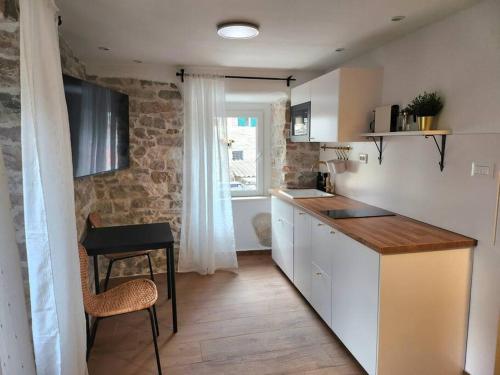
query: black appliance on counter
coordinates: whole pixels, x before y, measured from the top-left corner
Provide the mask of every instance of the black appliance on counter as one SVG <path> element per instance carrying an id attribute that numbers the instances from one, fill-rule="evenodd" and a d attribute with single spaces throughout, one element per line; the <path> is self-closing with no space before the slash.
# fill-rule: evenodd
<path id="1" fill-rule="evenodd" d="M 291 107 L 291 132 L 290 137 L 292 142 L 310 142 L 310 131 L 311 109 L 311 102 L 306 102 L 304 103 L 298 104 Z"/>

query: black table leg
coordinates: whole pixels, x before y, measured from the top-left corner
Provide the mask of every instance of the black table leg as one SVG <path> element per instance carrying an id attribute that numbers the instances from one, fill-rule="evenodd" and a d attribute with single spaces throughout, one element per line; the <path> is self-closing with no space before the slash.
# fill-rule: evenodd
<path id="1" fill-rule="evenodd" d="M 175 276 L 174 250 L 173 244 L 168 247 L 168 257 L 170 281 L 171 297 L 172 308 L 173 328 L 173 332 L 176 333 L 177 331 L 177 316 L 176 299 Z"/>
<path id="2" fill-rule="evenodd" d="M 98 255 L 94 255 L 93 258 L 94 268 L 94 272 L 95 288 L 96 294 L 99 294 L 100 290 L 99 283 L 99 279 L 98 260 Z"/>
<path id="3" fill-rule="evenodd" d="M 166 248 L 166 252 L 165 253 L 166 257 L 167 275 L 167 298 L 170 299 L 171 299 L 171 276 L 172 270 L 171 272 L 170 267 L 169 256 L 170 258 L 169 252 L 169 248 Z"/>

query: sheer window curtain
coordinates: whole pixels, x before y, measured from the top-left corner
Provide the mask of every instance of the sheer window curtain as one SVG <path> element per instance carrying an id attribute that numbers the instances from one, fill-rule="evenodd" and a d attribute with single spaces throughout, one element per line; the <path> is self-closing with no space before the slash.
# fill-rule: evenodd
<path id="1" fill-rule="evenodd" d="M 178 272 L 197 272 L 201 274 L 212 274 L 219 269 L 234 271 L 238 269 L 235 244 L 230 185 L 225 113 L 225 96 L 224 79 L 221 77 L 194 75 L 186 78 L 183 91 L 184 103 L 184 135 L 183 200 L 182 223 Z"/>
<path id="2" fill-rule="evenodd" d="M 85 324 L 82 295 L 79 274 L 72 163 L 68 117 L 64 94 L 58 39 L 57 10 L 53 0 L 20 0 L 21 127 L 24 212 L 32 317 L 32 333 L 37 375 L 52 375 L 67 374 L 78 375 L 88 373 L 85 358 L 86 345 Z"/>

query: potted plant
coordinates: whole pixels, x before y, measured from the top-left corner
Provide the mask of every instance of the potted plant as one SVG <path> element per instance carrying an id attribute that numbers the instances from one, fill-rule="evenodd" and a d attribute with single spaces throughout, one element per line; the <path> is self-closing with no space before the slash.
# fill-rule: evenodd
<path id="1" fill-rule="evenodd" d="M 408 108 L 417 119 L 418 125 L 420 131 L 427 130 L 431 130 L 435 125 L 435 117 L 439 114 L 443 107 L 443 102 L 440 96 L 435 92 L 428 93 L 424 91 L 424 94 L 419 95 L 409 104 Z"/>

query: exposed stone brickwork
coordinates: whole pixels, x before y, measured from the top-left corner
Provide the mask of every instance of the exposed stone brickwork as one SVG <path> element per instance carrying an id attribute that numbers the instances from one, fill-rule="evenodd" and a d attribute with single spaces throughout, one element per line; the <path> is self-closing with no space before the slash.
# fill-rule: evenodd
<path id="1" fill-rule="evenodd" d="M 281 100 L 271 105 L 271 183 L 271 187 L 274 188 L 284 187 L 283 167 L 286 162 L 286 150 L 287 138 L 289 130 L 289 123 L 286 118 L 289 118 L 289 112 L 287 102 L 286 100 Z"/>
<path id="2" fill-rule="evenodd" d="M 19 17 L 18 4 L 19 3 L 15 0 L 0 0 L 0 22 L 3 20 L 17 21 Z"/>
<path id="3" fill-rule="evenodd" d="M 28 296 L 26 247 L 25 242 L 24 227 L 23 204 L 21 148 L 20 95 L 20 80 L 19 71 L 20 67 L 19 52 L 19 23 L 11 20 L 1 20 L 0 25 L 0 147 L 2 151 L 5 164 L 11 202 L 11 209 L 21 261 L 21 265 L 26 294 Z"/>
<path id="4" fill-rule="evenodd" d="M 130 142 L 130 168 L 107 174 L 92 177 L 97 200 L 95 208 L 102 216 L 104 223 L 112 225 L 117 224 L 131 224 L 157 222 L 170 222 L 178 250 L 180 234 L 182 201 L 183 110 L 180 92 L 174 84 L 147 81 L 125 78 L 97 78 L 96 83 L 129 94 Z M 148 272 L 146 258 L 134 258 L 116 263 L 114 274 L 122 276 Z M 166 272 L 165 251 L 156 251 L 153 257 L 156 272 Z"/>
<path id="5" fill-rule="evenodd" d="M 78 232 L 81 237 L 86 229 L 86 219 L 90 211 L 99 211 L 105 225 L 132 224 L 155 222 L 170 222 L 178 250 L 180 228 L 182 204 L 182 152 L 183 148 L 182 103 L 180 92 L 174 84 L 148 81 L 126 78 L 112 78 L 88 76 L 84 67 L 65 42 L 60 40 L 62 68 L 65 73 L 125 93 L 129 95 L 130 143 L 130 168 L 100 175 L 75 179 L 75 204 Z M 146 258 L 133 258 L 128 260 L 115 263 L 112 276 L 124 276 L 149 273 Z M 164 250 L 153 254 L 155 272 L 166 272 Z M 104 274 L 107 264 L 103 258 L 100 269 Z"/>
<path id="6" fill-rule="evenodd" d="M 294 143 L 289 140 L 290 128 L 290 103 L 285 100 L 280 100 L 272 105 L 271 113 L 272 133 L 272 155 L 271 160 L 272 166 L 272 188 L 282 187 L 293 188 L 314 188 L 316 184 L 316 172 L 313 172 L 313 166 L 319 159 L 320 150 L 319 143 L 300 142 Z"/>

